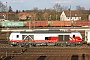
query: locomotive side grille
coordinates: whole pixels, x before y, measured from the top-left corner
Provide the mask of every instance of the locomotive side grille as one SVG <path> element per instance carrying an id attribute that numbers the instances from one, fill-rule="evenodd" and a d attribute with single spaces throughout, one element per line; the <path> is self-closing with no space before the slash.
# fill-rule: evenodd
<path id="1" fill-rule="evenodd" d="M 63 41 L 63 35 L 58 35 L 58 39 L 59 41 Z"/>
<path id="2" fill-rule="evenodd" d="M 69 41 L 69 35 L 58 35 L 58 41 Z"/>
<path id="3" fill-rule="evenodd" d="M 65 41 L 69 41 L 69 35 L 64 35 L 64 37 Z"/>

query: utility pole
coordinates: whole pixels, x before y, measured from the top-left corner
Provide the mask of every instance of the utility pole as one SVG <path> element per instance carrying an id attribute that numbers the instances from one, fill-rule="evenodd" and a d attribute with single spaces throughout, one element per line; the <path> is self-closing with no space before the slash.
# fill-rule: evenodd
<path id="1" fill-rule="evenodd" d="M 28 18 L 30 18 L 29 23 L 29 29 L 31 29 L 31 16 Z"/>
<path id="2" fill-rule="evenodd" d="M 71 20 L 71 4 L 70 6 L 70 22 Z"/>
<path id="3" fill-rule="evenodd" d="M 71 4 L 70 6 L 70 21 L 72 21 L 72 28 L 73 26 L 73 22 L 75 21 L 71 20 Z"/>
<path id="4" fill-rule="evenodd" d="M 6 20 L 8 20 L 8 10 L 7 1 L 6 4 Z M 7 31 L 7 42 L 8 40 L 9 33 Z M 10 28 L 6 27 L 8 31 L 8 29 Z M 7 57 L 7 53 L 6 51 L 6 55 Z"/>
<path id="5" fill-rule="evenodd" d="M 6 20 L 8 20 L 8 10 L 7 1 L 6 4 Z"/>

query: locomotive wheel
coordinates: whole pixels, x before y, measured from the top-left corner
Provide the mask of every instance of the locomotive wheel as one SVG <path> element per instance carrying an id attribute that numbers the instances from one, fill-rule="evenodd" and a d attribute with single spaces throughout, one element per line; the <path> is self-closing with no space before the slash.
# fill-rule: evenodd
<path id="1" fill-rule="evenodd" d="M 34 48 L 36 45 L 37 44 L 33 44 Z"/>
<path id="2" fill-rule="evenodd" d="M 15 45 L 10 45 L 12 47 Z"/>
<path id="3" fill-rule="evenodd" d="M 57 45 L 56 43 L 56 46 L 60 46 L 59 42 Z"/>
<path id="4" fill-rule="evenodd" d="M 19 45 L 19 47 L 24 47 L 24 45 Z"/>
<path id="5" fill-rule="evenodd" d="M 71 46 L 75 47 L 77 45 L 74 43 L 72 43 Z"/>
<path id="6" fill-rule="evenodd" d="M 62 42 L 61 47 L 66 47 L 66 45 L 67 44 L 63 43 Z"/>

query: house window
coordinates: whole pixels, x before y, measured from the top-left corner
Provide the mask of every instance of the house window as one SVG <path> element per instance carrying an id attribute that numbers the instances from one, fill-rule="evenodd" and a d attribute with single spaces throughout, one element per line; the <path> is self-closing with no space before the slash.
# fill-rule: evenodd
<path id="1" fill-rule="evenodd" d="M 68 18 L 69 20 L 69 17 Z"/>
<path id="2" fill-rule="evenodd" d="M 71 18 L 72 20 L 72 17 Z"/>
<path id="3" fill-rule="evenodd" d="M 76 17 L 75 18 L 76 20 Z"/>
<path id="4" fill-rule="evenodd" d="M 74 15 L 77 16 L 77 14 Z"/>
<path id="5" fill-rule="evenodd" d="M 19 35 L 15 36 L 18 38 L 19 38 Z"/>

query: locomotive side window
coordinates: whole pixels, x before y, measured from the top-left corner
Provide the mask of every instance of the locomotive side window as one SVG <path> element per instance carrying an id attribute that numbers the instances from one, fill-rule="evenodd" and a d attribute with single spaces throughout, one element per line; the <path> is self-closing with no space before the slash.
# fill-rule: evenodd
<path id="1" fill-rule="evenodd" d="M 75 38 L 75 35 L 73 35 L 73 38 Z"/>
<path id="2" fill-rule="evenodd" d="M 15 36 L 18 38 L 19 38 L 19 35 Z"/>
<path id="3" fill-rule="evenodd" d="M 34 39 L 34 35 L 29 35 L 29 36 L 33 41 Z"/>
<path id="4" fill-rule="evenodd" d="M 22 39 L 25 39 L 26 35 L 22 35 Z"/>
<path id="5" fill-rule="evenodd" d="M 34 40 L 34 35 L 22 35 L 22 39 L 25 40 Z"/>
<path id="6" fill-rule="evenodd" d="M 45 37 L 45 40 L 48 40 L 48 37 Z"/>

